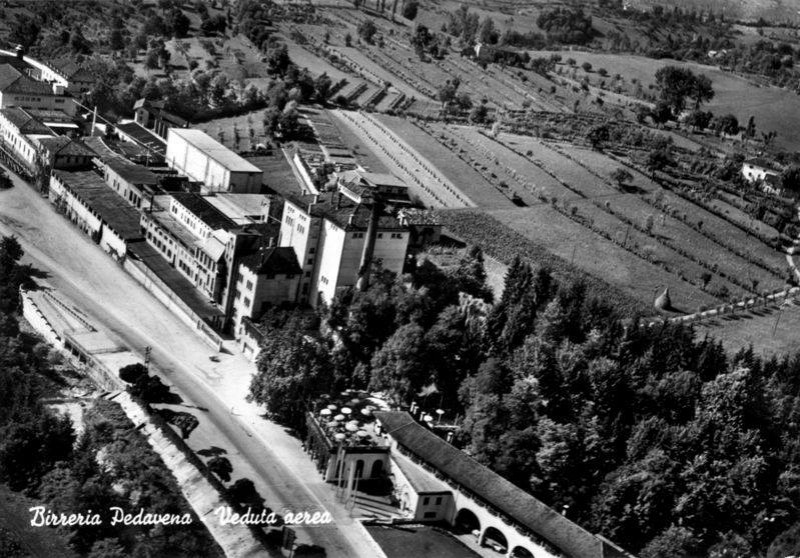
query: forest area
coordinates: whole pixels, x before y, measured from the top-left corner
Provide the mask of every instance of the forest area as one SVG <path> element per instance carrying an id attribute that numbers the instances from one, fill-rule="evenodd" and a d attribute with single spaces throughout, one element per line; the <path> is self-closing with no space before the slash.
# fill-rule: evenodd
<path id="1" fill-rule="evenodd" d="M 502 298 L 490 306 L 481 251 L 473 247 L 456 268 L 444 273 L 424 260 L 412 274 L 399 278 L 377 270 L 373 284 L 364 292 L 348 291 L 318 316 L 287 309 L 268 312 L 263 325 L 266 338 L 251 389 L 251 399 L 265 404 L 275 419 L 300 429 L 307 404 L 324 394 L 351 388 L 383 391 L 400 409 L 433 393 L 448 414 L 464 416 L 457 444 L 483 463 L 576 522 L 617 542 L 643 558 L 763 556 L 781 558 L 799 550 L 800 516 L 798 421 L 800 409 L 800 357 L 762 360 L 749 351 L 727 356 L 720 343 L 711 338 L 697 339 L 691 327 L 664 324 L 648 328 L 618 319 L 611 305 L 587 297 L 583 283 L 559 284 L 548 270 L 516 262 L 509 269 Z"/>

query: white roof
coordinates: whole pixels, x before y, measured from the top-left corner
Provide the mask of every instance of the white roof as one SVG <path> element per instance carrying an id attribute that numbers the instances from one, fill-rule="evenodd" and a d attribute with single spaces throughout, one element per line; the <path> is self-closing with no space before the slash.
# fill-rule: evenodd
<path id="1" fill-rule="evenodd" d="M 201 130 L 188 128 L 170 128 L 168 134 L 168 144 L 173 136 L 179 137 L 196 148 L 204 153 L 209 157 L 219 163 L 227 169 L 234 172 L 262 173 L 260 169 L 237 154 L 224 146 L 209 136 Z"/>

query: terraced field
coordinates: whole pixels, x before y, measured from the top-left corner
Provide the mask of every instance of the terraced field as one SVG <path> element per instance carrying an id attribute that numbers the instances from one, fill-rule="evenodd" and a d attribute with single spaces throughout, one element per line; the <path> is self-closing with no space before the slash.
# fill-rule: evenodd
<path id="1" fill-rule="evenodd" d="M 387 129 L 415 152 L 421 156 L 471 201 L 469 205 L 485 208 L 508 208 L 513 206 L 508 197 L 471 166 L 410 120 L 387 115 L 374 115 L 374 120 Z"/>
<path id="2" fill-rule="evenodd" d="M 488 213 L 518 232 L 540 244 L 552 253 L 570 262 L 583 271 L 606 280 L 637 299 L 651 303 L 658 293 L 668 286 L 675 306 L 686 311 L 705 305 L 720 303 L 714 296 L 687 282 L 678 279 L 652 263 L 641 258 L 575 222 L 549 206 L 494 211 Z M 630 243 L 639 242 L 639 237 L 628 238 Z"/>

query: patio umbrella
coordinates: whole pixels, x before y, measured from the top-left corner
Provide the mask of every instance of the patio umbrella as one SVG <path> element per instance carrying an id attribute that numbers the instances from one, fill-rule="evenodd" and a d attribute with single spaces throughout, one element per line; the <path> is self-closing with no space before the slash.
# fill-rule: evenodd
<path id="1" fill-rule="evenodd" d="M 358 426 L 357 425 L 352 423 L 348 423 L 345 427 L 345 429 L 351 432 L 354 432 L 358 430 Z"/>
<path id="2" fill-rule="evenodd" d="M 365 408 L 361 410 L 361 414 L 365 416 L 370 416 L 372 413 L 371 409 L 367 408 Z"/>
<path id="3" fill-rule="evenodd" d="M 334 420 L 338 421 L 342 421 L 346 418 L 345 417 L 343 414 L 339 414 L 334 417 Z"/>
<path id="4" fill-rule="evenodd" d="M 330 416 L 331 414 L 331 410 L 326 408 L 320 411 L 320 415 L 325 416 Z"/>
<path id="5" fill-rule="evenodd" d="M 344 440 L 346 438 L 345 434 L 341 433 L 338 433 L 334 435 L 335 440 L 340 442 Z"/>
<path id="6" fill-rule="evenodd" d="M 368 436 L 369 435 L 367 432 L 363 430 L 360 430 L 356 432 L 356 435 L 360 438 L 364 438 Z"/>
<path id="7" fill-rule="evenodd" d="M 343 407 L 341 410 L 342 413 L 346 415 L 350 415 L 352 413 L 352 409 L 351 409 L 348 407 Z"/>
<path id="8" fill-rule="evenodd" d="M 333 411 L 337 409 L 338 408 L 337 406 L 333 404 L 329 404 L 327 407 L 329 410 Z"/>

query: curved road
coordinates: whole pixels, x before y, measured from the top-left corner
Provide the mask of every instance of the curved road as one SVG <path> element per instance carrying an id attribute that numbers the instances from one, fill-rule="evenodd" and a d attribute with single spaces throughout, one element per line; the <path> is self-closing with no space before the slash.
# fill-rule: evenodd
<path id="1" fill-rule="evenodd" d="M 151 346 L 153 367 L 183 399 L 182 410 L 195 414 L 201 423 L 186 442 L 196 451 L 213 445 L 225 449 L 234 469 L 232 480 L 244 477 L 252 479 L 268 506 L 278 511 L 330 511 L 335 523 L 325 526 L 297 527 L 298 543 L 316 544 L 325 548 L 329 557 L 369 557 L 375 554 L 364 531 L 353 526 L 347 512 L 335 499 L 332 487 L 323 482 L 313 463 L 302 450 L 299 442 L 279 426 L 262 418 L 263 410 L 244 401 L 250 379 L 256 368 L 231 346 L 227 353 L 219 354 L 220 363 L 212 363 L 208 357 L 214 352 L 196 332 L 171 313 L 97 246 L 28 185 L 14 177 L 15 188 L 0 192 L 0 234 L 15 234 L 25 251 L 24 261 L 47 273 L 45 281 L 71 299 L 97 322 L 112 331 L 135 352 L 142 353 L 145 346 Z"/>

